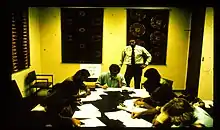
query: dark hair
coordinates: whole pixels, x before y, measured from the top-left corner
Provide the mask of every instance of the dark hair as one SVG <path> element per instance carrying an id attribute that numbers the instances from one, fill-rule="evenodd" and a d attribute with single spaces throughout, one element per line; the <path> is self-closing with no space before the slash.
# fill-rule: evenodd
<path id="1" fill-rule="evenodd" d="M 73 76 L 73 80 L 81 80 L 81 78 L 85 76 L 85 77 L 89 77 L 90 75 L 89 71 L 85 69 L 80 69 L 82 70 L 78 70 Z"/>
<path id="2" fill-rule="evenodd" d="M 148 78 L 150 80 L 155 80 L 159 82 L 161 77 L 159 73 L 156 69 L 152 68 L 151 68 L 147 70 L 146 70 L 144 74 L 144 77 Z"/>
<path id="3" fill-rule="evenodd" d="M 111 72 L 117 73 L 115 72 L 119 73 L 120 72 L 120 68 L 119 65 L 115 64 L 111 64 L 109 68 L 110 72 Z"/>
<path id="4" fill-rule="evenodd" d="M 175 124 L 176 125 L 185 124 L 183 125 L 188 125 L 192 124 L 195 120 L 195 118 L 193 114 L 194 109 L 193 106 L 190 105 L 188 101 L 183 98 L 175 98 L 171 100 L 163 106 L 162 111 L 166 111 L 168 114 L 170 118 L 171 123 Z"/>

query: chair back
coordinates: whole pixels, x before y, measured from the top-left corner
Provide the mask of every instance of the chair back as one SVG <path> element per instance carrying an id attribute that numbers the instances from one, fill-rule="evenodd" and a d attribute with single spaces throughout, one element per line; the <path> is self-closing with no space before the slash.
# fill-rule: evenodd
<path id="1" fill-rule="evenodd" d="M 32 72 L 29 72 L 25 80 L 25 84 L 27 85 L 31 84 L 35 79 L 36 81 L 36 75 L 35 71 L 30 71 Z"/>
<path id="2" fill-rule="evenodd" d="M 11 87 L 10 85 L 11 89 L 10 87 L 11 93 L 11 97 L 9 97 L 13 100 L 11 101 L 21 101 L 22 99 L 22 95 L 17 84 L 15 80 L 12 80 L 11 83 Z"/>
<path id="3" fill-rule="evenodd" d="M 172 91 L 172 89 L 173 81 L 165 78 L 162 79 L 165 80 L 168 85 L 169 89 L 170 87 Z"/>

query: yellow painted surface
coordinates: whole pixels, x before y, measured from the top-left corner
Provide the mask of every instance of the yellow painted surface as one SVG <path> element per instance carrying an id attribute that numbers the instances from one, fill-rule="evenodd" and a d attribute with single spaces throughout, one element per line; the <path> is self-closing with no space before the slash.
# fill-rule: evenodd
<path id="1" fill-rule="evenodd" d="M 175 8 L 171 8 L 170 14 L 168 32 L 167 57 L 167 66 L 152 65 L 148 66 L 144 71 L 148 68 L 153 67 L 159 70 L 162 76 L 170 79 L 174 81 L 174 89 L 179 90 L 185 89 L 185 85 L 186 77 L 185 79 L 187 65 L 188 49 L 189 44 L 188 40 L 189 36 L 189 32 L 183 30 L 189 29 L 190 14 L 180 9 Z M 61 82 L 67 77 L 70 76 L 76 72 L 80 68 L 80 64 L 61 64 L 61 31 L 60 12 L 60 8 L 40 8 L 40 18 L 41 50 L 40 48 L 41 56 L 41 62 L 42 72 L 47 73 L 54 73 L 54 83 Z M 121 52 L 126 45 L 126 8 L 104 8 L 103 33 L 103 55 L 102 72 L 108 71 L 109 65 L 113 63 L 119 63 Z M 120 72 L 123 74 L 125 73 L 126 66 L 124 64 Z M 142 77 L 142 82 L 144 81 L 144 77 Z M 133 86 L 133 80 L 131 84 Z M 159 9 L 164 9 L 162 8 L 156 8 Z M 156 9 L 152 7 L 151 9 Z"/>
<path id="2" fill-rule="evenodd" d="M 21 91 L 24 91 L 24 80 L 28 72 L 35 69 L 37 73 L 48 73 L 54 75 L 54 83 L 62 82 L 66 78 L 72 75 L 80 68 L 80 64 L 65 64 L 61 63 L 61 31 L 60 12 L 60 8 L 30 8 L 29 16 L 30 36 L 30 43 L 31 65 L 30 69 L 19 72 L 12 75 L 12 79 L 16 79 L 17 82 Z M 170 79 L 174 81 L 174 89 L 179 90 L 185 89 L 185 79 L 186 74 L 189 40 L 189 32 L 183 30 L 189 29 L 190 14 L 180 9 L 175 8 L 171 8 L 169 20 L 168 34 L 167 55 L 167 65 L 163 66 L 157 65 L 151 65 L 146 68 L 143 72 L 148 68 L 154 67 L 159 70 L 162 76 Z M 102 72 L 108 71 L 109 66 L 113 63 L 118 64 L 121 56 L 121 52 L 126 45 L 126 8 L 104 8 L 103 33 L 103 55 Z M 125 73 L 126 66 L 124 64 L 120 72 L 123 74 Z M 163 8 L 155 8 L 144 8 L 147 9 L 165 9 Z M 142 77 L 142 82 L 144 82 L 144 77 Z M 131 86 L 134 84 L 132 79 Z M 92 82 L 87 84 L 93 84 Z"/>
<path id="3" fill-rule="evenodd" d="M 198 94 L 198 97 L 204 100 L 213 100 L 213 78 L 214 68 L 213 64 L 214 54 L 214 43 L 213 39 L 214 31 L 213 29 L 214 25 L 214 13 L 213 8 L 209 7 L 210 8 L 206 8 L 206 12 L 204 30 L 203 44 L 202 53 L 202 60 L 204 57 L 204 61 L 201 61 L 200 78 Z"/>
<path id="4" fill-rule="evenodd" d="M 38 73 L 42 72 L 41 71 L 41 64 L 40 47 L 40 41 L 39 24 L 39 16 L 37 8 L 29 8 L 29 31 L 30 49 L 30 64 L 31 64 L 30 68 L 16 73 L 12 74 L 12 80 L 16 80 L 17 83 L 21 93 L 23 97 L 27 95 L 25 93 L 26 87 L 24 83 L 25 79 L 27 75 L 30 71 L 34 70 Z"/>

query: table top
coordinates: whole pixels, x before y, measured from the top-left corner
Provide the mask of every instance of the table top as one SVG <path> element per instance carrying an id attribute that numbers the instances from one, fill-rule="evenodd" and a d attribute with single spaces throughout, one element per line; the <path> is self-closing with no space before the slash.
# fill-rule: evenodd
<path id="1" fill-rule="evenodd" d="M 110 88 L 103 90 L 105 89 L 99 88 L 95 88 L 95 89 L 91 91 L 91 95 L 90 95 L 85 98 L 80 98 L 84 105 L 78 106 L 77 105 L 77 109 L 73 116 L 73 117 L 78 119 L 85 123 L 82 127 L 103 127 L 107 126 L 114 127 L 151 127 L 151 122 L 153 118 L 152 116 L 138 119 L 132 119 L 131 116 L 130 112 L 125 110 L 122 110 L 118 108 L 119 104 L 124 104 L 126 100 L 127 101 L 131 102 L 134 98 L 134 100 L 141 97 L 149 97 L 149 96 L 148 92 L 144 89 L 129 89 L 131 88 L 126 89 L 128 91 L 122 91 L 126 88 Z"/>

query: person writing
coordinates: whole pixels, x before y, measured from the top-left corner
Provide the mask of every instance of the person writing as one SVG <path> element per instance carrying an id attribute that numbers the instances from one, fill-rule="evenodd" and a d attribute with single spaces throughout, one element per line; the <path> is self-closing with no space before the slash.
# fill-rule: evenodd
<path id="1" fill-rule="evenodd" d="M 77 104 L 77 98 L 81 97 L 82 96 L 78 95 L 80 89 L 84 90 L 88 93 L 86 95 L 82 95 L 85 97 L 90 93 L 88 89 L 83 82 L 87 80 L 87 79 L 90 75 L 89 71 L 85 69 L 84 69 L 77 71 L 74 75 L 69 78 L 68 78 L 61 83 L 56 84 L 49 93 L 44 99 L 41 105 L 45 107 L 47 116 L 46 116 L 51 123 L 53 127 L 71 126 L 80 127 L 81 123 L 78 119 L 72 118 L 73 115 L 75 111 Z"/>
<path id="2" fill-rule="evenodd" d="M 126 84 L 125 79 L 122 74 L 118 73 L 120 72 L 120 67 L 116 64 L 112 64 L 111 66 L 110 64 L 109 71 L 110 72 L 104 72 L 100 75 L 95 84 L 96 84 L 97 87 L 102 87 L 100 88 L 107 89 L 108 87 L 117 88 L 126 87 Z"/>
<path id="3" fill-rule="evenodd" d="M 162 80 L 161 76 L 157 70 L 153 68 L 149 68 L 151 69 L 146 70 L 144 74 L 144 77 L 148 78 L 147 79 L 144 83 L 144 87 L 149 93 L 150 97 L 137 99 L 134 103 L 135 106 L 143 107 L 148 109 L 148 110 L 138 113 L 132 113 L 132 118 L 141 117 L 139 116 L 146 115 L 151 115 L 156 114 L 158 109 L 165 104 L 175 97 L 177 97 L 175 93 L 173 93 L 172 88 L 165 80 Z"/>
<path id="4" fill-rule="evenodd" d="M 140 89 L 140 85 L 142 73 L 142 69 L 143 69 L 147 66 L 148 66 L 152 59 L 152 58 L 151 54 L 143 47 L 138 45 L 137 46 L 135 40 L 131 40 L 129 41 L 130 45 L 129 46 L 125 46 L 127 47 L 122 51 L 121 63 L 120 66 L 122 67 L 123 64 L 126 64 L 127 66 L 126 71 L 124 76 L 126 81 L 127 86 L 130 86 L 130 82 L 133 76 L 134 78 L 134 85 L 135 89 Z"/>

